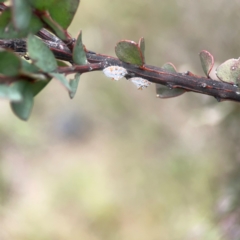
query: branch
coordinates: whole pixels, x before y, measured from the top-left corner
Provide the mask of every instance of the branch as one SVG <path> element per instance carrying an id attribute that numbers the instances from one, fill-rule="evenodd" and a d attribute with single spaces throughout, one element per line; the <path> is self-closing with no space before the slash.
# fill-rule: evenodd
<path id="1" fill-rule="evenodd" d="M 128 79 L 134 77 L 138 77 L 146 79 L 151 82 L 161 84 L 166 86 L 170 89 L 182 89 L 215 97 L 219 102 L 221 101 L 228 100 L 240 102 L 240 91 L 237 85 L 215 80 L 208 78 L 194 75 L 190 72 L 182 73 L 171 73 L 161 68 L 148 65 L 144 65 L 141 67 L 123 62 L 116 58 L 100 54 L 87 50 L 86 51 L 87 60 L 90 64 L 80 66 L 76 65 L 65 67 L 59 67 L 58 72 L 67 74 L 74 73 L 84 73 L 94 71 L 100 71 L 109 66 L 119 66 L 124 68 L 128 71 L 124 78 Z M 72 63 L 72 53 L 67 44 L 57 38 L 53 38 L 53 35 L 43 29 L 38 34 L 52 51 L 57 59 L 67 61 Z M 5 48 L 9 48 L 16 52 L 26 53 L 26 41 L 23 39 L 11 39 L 9 40 L 0 40 L 0 47 Z M 75 42 L 74 38 L 71 43 Z"/>

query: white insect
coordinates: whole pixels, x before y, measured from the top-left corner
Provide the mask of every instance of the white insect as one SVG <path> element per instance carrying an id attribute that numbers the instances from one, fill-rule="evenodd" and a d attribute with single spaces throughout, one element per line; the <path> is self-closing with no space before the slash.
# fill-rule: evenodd
<path id="1" fill-rule="evenodd" d="M 103 72 L 106 76 L 111 78 L 115 80 L 118 80 L 122 78 L 127 74 L 127 70 L 125 68 L 117 66 L 108 66 L 110 67 L 105 67 L 107 68 L 103 69 Z"/>
<path id="2" fill-rule="evenodd" d="M 136 77 L 128 79 L 135 85 L 136 85 L 139 90 L 143 90 L 141 89 L 146 88 L 151 85 L 151 84 L 152 83 L 147 80 L 139 77 Z"/>

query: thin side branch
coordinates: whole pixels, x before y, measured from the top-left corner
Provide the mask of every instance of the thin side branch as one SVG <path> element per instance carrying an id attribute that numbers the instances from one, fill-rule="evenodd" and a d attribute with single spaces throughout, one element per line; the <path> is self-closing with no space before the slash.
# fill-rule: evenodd
<path id="1" fill-rule="evenodd" d="M 158 67 L 147 65 L 140 67 L 131 64 L 125 63 L 116 58 L 100 54 L 87 50 L 86 51 L 87 59 L 90 64 L 81 66 L 75 65 L 67 67 L 59 67 L 58 71 L 65 74 L 76 73 L 82 73 L 94 71 L 100 71 L 109 66 L 117 66 L 124 67 L 128 73 L 125 77 L 128 79 L 132 77 L 140 77 L 146 79 L 151 82 L 168 86 L 171 89 L 178 88 L 215 97 L 219 101 L 230 100 L 240 102 L 240 90 L 237 86 L 227 83 L 200 76 L 197 76 L 189 72 L 183 73 L 170 73 Z M 39 34 L 38 34 L 53 52 L 57 59 L 72 63 L 72 54 L 70 48 L 72 47 L 57 38 L 54 39 L 47 31 L 41 30 Z M 25 39 L 0 40 L 0 47 L 3 48 L 11 49 L 16 52 L 25 53 L 27 52 Z"/>

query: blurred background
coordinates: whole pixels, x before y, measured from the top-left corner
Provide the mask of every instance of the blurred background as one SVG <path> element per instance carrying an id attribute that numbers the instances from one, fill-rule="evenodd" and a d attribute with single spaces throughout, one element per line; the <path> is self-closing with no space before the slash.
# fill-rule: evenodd
<path id="1" fill-rule="evenodd" d="M 195 240 L 240 239 L 240 129 L 240 111 L 238 103 L 230 102 L 218 103 L 214 98 L 198 94 L 188 93 L 176 98 L 162 100 L 156 98 L 154 85 L 139 92 L 134 85 L 124 79 L 118 82 L 105 77 L 101 71 L 82 75 L 76 97 L 71 101 L 65 89 L 53 80 L 41 94 L 36 97 L 34 109 L 29 122 L 22 122 L 13 115 L 7 101 L 0 101 L 0 240 L 80 240 L 126 240 Z M 115 56 L 114 47 L 119 40 L 126 39 L 137 41 L 143 36 L 146 42 L 146 63 L 160 67 L 166 62 L 172 62 L 180 72 L 189 71 L 203 75 L 198 54 L 201 50 L 207 50 L 213 54 L 217 65 L 230 58 L 240 57 L 239 1 L 214 0 L 210 1 L 172 0 L 165 1 L 149 0 L 112 1 L 108 0 L 82 0 L 77 14 L 69 30 L 74 38 L 82 29 L 84 43 L 88 49 L 104 54 Z"/>

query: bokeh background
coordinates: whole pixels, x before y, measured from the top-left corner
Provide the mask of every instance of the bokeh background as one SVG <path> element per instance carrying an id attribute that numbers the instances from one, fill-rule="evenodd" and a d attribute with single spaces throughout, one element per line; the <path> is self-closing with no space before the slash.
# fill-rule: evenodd
<path id="1" fill-rule="evenodd" d="M 156 98 L 154 85 L 140 92 L 130 82 L 123 80 L 116 82 L 105 77 L 101 71 L 82 75 L 76 97 L 71 101 L 65 89 L 53 80 L 35 100 L 35 105 L 29 122 L 22 122 L 13 115 L 6 101 L 0 101 L 0 240 L 7 240 L 96 240 L 100 239 L 111 240 L 197 240 L 240 239 L 240 149 L 240 111 L 238 103 L 230 102 L 219 103 L 212 97 L 196 94 L 188 93 L 176 98 L 161 100 Z M 240 57 L 239 1 L 214 0 L 210 1 L 172 0 L 165 1 L 149 0 L 100 0 L 82 0 L 77 14 L 69 30 L 74 37 L 82 29 L 84 43 L 88 49 L 101 53 L 114 56 L 114 47 L 119 40 L 128 39 L 137 41 L 142 35 L 146 41 L 146 58 L 147 64 L 158 66 L 170 61 L 182 72 L 189 70 L 197 74 L 203 75 L 198 53 L 204 49 L 209 51 L 215 56 L 216 66 L 230 58 Z"/>

